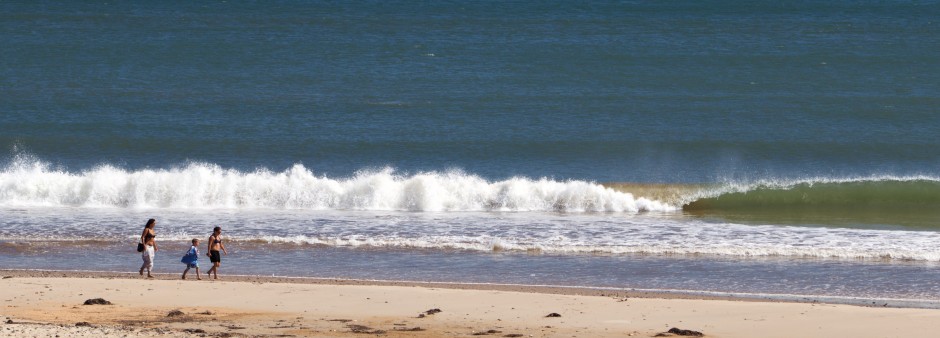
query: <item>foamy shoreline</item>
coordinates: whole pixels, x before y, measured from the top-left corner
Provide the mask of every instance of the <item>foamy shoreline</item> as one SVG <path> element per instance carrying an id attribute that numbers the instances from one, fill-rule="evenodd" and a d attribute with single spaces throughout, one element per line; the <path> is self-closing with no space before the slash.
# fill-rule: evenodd
<path id="1" fill-rule="evenodd" d="M 0 335 L 17 336 L 91 335 L 150 336 L 190 336 L 194 333 L 209 336 L 270 336 L 285 335 L 327 337 L 350 337 L 370 333 L 393 337 L 456 337 L 482 335 L 498 337 L 518 334 L 522 337 L 593 337 L 652 336 L 674 327 L 704 332 L 706 336 L 733 337 L 929 336 L 940 328 L 940 310 L 872 307 L 813 303 L 774 302 L 684 295 L 566 288 L 460 284 L 421 284 L 393 282 L 271 277 L 223 276 L 224 281 L 179 280 L 177 274 L 164 274 L 150 280 L 123 273 L 0 270 L 0 297 L 5 303 L 0 314 Z M 104 298 L 114 305 L 82 305 L 86 299 Z M 168 316 L 172 310 L 180 310 L 184 315 Z M 561 317 L 546 317 L 555 312 Z M 438 308 L 440 313 L 427 314 Z"/>

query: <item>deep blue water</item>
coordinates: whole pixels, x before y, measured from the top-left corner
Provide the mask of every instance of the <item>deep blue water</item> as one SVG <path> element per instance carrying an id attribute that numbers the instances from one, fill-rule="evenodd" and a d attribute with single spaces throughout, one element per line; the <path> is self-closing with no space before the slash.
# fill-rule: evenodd
<path id="1" fill-rule="evenodd" d="M 516 176 L 639 182 L 703 182 L 784 177 L 935 174 L 940 161 L 937 143 L 940 121 L 940 31 L 938 3 L 877 1 L 713 3 L 685 2 L 597 2 L 592 4 L 503 2 L 413 4 L 409 2 L 340 2 L 88 3 L 28 1 L 0 4 L 0 148 L 16 148 L 77 172 L 106 162 L 128 168 L 164 168 L 198 160 L 245 171 L 259 167 L 280 171 L 297 162 L 329 176 L 348 176 L 360 169 L 389 166 L 408 172 L 457 168 L 492 179 Z"/>

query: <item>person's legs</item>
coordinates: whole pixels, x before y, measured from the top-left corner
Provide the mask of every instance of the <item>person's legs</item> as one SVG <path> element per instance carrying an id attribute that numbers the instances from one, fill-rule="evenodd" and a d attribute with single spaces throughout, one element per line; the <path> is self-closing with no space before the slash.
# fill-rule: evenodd
<path id="1" fill-rule="evenodd" d="M 218 275 L 217 272 L 220 265 L 221 259 L 221 252 L 213 250 L 210 253 L 210 260 L 213 265 L 211 269 L 207 272 L 207 276 L 212 277 L 214 272 L 214 279 L 218 279 Z"/>
<path id="2" fill-rule="evenodd" d="M 182 279 L 186 280 L 186 276 L 189 270 L 190 270 L 190 266 L 188 264 L 182 275 Z"/>
<path id="3" fill-rule="evenodd" d="M 143 275 L 144 270 L 146 269 L 148 273 L 148 276 L 150 276 L 150 268 L 152 265 L 152 252 L 146 249 L 142 253 L 142 260 L 143 262 L 139 270 L 139 275 Z"/>
<path id="4" fill-rule="evenodd" d="M 154 251 L 154 247 L 150 246 L 145 250 L 144 261 L 144 267 L 147 271 L 147 276 L 148 278 L 152 278 L 151 271 L 153 267 Z"/>

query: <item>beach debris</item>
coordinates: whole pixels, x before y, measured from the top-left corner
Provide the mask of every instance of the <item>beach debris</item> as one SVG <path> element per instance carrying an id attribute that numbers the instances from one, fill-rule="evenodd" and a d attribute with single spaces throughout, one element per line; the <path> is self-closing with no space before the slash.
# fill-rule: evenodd
<path id="1" fill-rule="evenodd" d="M 384 334 L 387 332 L 383 330 L 374 329 L 370 327 L 362 325 L 354 324 L 348 324 L 347 326 L 351 331 L 353 333 L 376 334 Z"/>
<path id="2" fill-rule="evenodd" d="M 500 331 L 492 329 L 486 331 L 476 332 L 472 333 L 472 335 L 477 336 L 485 335 L 489 335 L 493 334 L 502 333 L 501 331 Z"/>
<path id="3" fill-rule="evenodd" d="M 215 313 L 211 311 L 207 310 L 202 312 L 200 312 L 196 314 L 207 315 L 214 315 Z"/>
<path id="4" fill-rule="evenodd" d="M 198 329 L 185 329 L 181 331 L 193 334 L 202 334 L 206 333 L 206 331 L 202 329 Z"/>
<path id="5" fill-rule="evenodd" d="M 668 337 L 674 335 L 683 336 L 702 337 L 705 335 L 702 333 L 697 331 L 681 329 L 673 327 L 666 332 L 663 332 L 656 335 L 653 337 Z"/>
<path id="6" fill-rule="evenodd" d="M 88 322 L 84 322 L 78 322 L 74 325 L 77 327 L 89 327 L 93 326 Z"/>
<path id="7" fill-rule="evenodd" d="M 689 336 L 700 337 L 704 336 L 704 334 L 700 332 L 691 330 L 684 329 L 680 329 L 673 327 L 667 332 L 682 336 Z"/>
<path id="8" fill-rule="evenodd" d="M 185 313 L 179 310 L 171 310 L 167 315 L 167 317 L 176 317 L 185 315 Z"/>
<path id="9" fill-rule="evenodd" d="M 83 305 L 112 305 L 112 303 L 102 298 L 95 298 L 93 299 L 89 299 L 85 301 Z"/>
<path id="10" fill-rule="evenodd" d="M 434 315 L 434 314 L 442 312 L 443 311 L 438 308 L 432 308 L 434 309 L 430 309 L 418 315 L 417 318 L 425 318 L 427 314 L 428 315 Z"/>
<path id="11" fill-rule="evenodd" d="M 14 324 L 14 321 L 12 319 L 8 319 L 4 322 L 7 324 Z"/>
<path id="12" fill-rule="evenodd" d="M 514 334 L 509 334 L 502 336 L 505 337 L 522 337 L 525 335 L 516 333 Z"/>
<path id="13" fill-rule="evenodd" d="M 412 328 L 394 328 L 394 331 L 406 331 L 415 332 L 420 331 L 424 331 L 426 330 L 420 327 L 414 327 Z"/>
<path id="14" fill-rule="evenodd" d="M 13 278 L 13 276 L 5 276 L 1 279 L 9 279 Z"/>
<path id="15" fill-rule="evenodd" d="M 238 326 L 230 325 L 232 326 L 223 326 L 226 328 L 230 330 L 239 330 L 246 329 L 246 327 Z"/>
<path id="16" fill-rule="evenodd" d="M 550 318 L 555 317 L 561 317 L 561 315 L 557 313 L 553 313 L 555 312 L 551 313 L 545 316 L 546 317 Z"/>
<path id="17" fill-rule="evenodd" d="M 354 320 L 348 319 L 330 319 L 326 321 L 332 321 L 344 323 L 351 322 Z"/>

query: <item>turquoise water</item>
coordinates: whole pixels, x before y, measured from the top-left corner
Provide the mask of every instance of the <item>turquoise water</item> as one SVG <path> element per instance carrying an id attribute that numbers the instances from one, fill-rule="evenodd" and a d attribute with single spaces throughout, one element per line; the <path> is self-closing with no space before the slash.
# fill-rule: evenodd
<path id="1" fill-rule="evenodd" d="M 170 248 L 222 222 L 242 256 L 231 267 L 244 273 L 524 283 L 528 265 L 536 283 L 852 297 L 876 297 L 936 300 L 935 262 L 939 261 L 940 137 L 940 3 L 876 1 L 794 2 L 597 2 L 593 3 L 457 2 L 237 2 L 88 3 L 0 2 L 0 195 L 0 267 L 63 268 L 34 254 L 51 249 L 88 259 L 87 247 L 118 248 L 132 240 L 147 217 L 160 219 L 160 239 Z M 131 253 L 119 260 L 82 259 L 74 268 L 121 270 L 122 265 L 137 267 Z M 320 264 L 255 264 L 285 252 L 307 262 L 322 254 Z M 396 269 L 344 268 L 361 259 L 382 261 Z M 705 277 L 669 272 L 711 267 L 723 273 Z M 819 271 L 832 271 L 838 281 L 821 288 Z M 454 257 L 466 257 L 471 267 L 447 268 Z M 170 267 L 178 260 L 170 253 L 157 257 Z M 409 259 L 435 268 L 409 270 Z M 872 269 L 880 272 L 863 279 L 851 277 Z M 572 264 L 591 267 L 566 275 Z M 60 244 L 55 250 L 43 246 L 50 238 Z M 675 267 L 668 271 L 651 268 L 659 263 Z M 735 273 L 734 264 L 751 266 Z"/>

